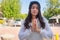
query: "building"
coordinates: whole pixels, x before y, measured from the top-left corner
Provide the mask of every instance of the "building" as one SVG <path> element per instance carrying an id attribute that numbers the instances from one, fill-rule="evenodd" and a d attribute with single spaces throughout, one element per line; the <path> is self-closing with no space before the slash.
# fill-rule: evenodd
<path id="1" fill-rule="evenodd" d="M 49 22 L 52 23 L 60 23 L 60 15 L 54 15 L 56 16 L 51 16 L 53 17 L 49 18 L 50 19 Z"/>

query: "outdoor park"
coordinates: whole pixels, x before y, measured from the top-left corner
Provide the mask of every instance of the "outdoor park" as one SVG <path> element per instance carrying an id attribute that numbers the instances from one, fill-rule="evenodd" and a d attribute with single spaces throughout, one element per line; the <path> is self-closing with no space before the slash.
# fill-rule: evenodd
<path id="1" fill-rule="evenodd" d="M 28 8 L 30 1 L 36 1 L 34 0 L 0 0 L 0 40 L 19 40 L 18 35 L 19 32 L 21 27 L 20 28 L 21 24 L 21 21 L 25 19 L 27 17 L 28 13 L 27 9 L 28 11 Z M 40 2 L 41 6 L 41 11 L 43 12 L 41 12 L 44 17 L 48 20 L 49 24 L 50 25 L 53 32 L 53 39 L 50 40 L 60 40 L 60 0 L 43 0 L 39 1 L 41 0 L 35 0 L 39 2 Z M 27 8 L 26 9 L 26 7 L 27 7 Z"/>

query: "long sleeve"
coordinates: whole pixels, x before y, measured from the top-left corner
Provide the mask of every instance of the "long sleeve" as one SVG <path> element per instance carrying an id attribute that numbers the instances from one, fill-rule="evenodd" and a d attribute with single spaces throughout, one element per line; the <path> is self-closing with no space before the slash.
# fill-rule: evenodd
<path id="1" fill-rule="evenodd" d="M 24 21 L 22 21 L 21 29 L 20 30 L 18 35 L 20 40 L 24 40 L 26 38 L 31 34 L 31 30 L 29 29 L 25 29 L 24 24 L 23 25 Z"/>
<path id="2" fill-rule="evenodd" d="M 43 38 L 44 36 L 47 40 L 52 39 L 53 35 L 52 31 L 49 24 L 47 19 L 45 18 L 43 18 L 43 19 L 45 23 L 45 28 L 40 30 L 40 32 L 43 36 Z"/>

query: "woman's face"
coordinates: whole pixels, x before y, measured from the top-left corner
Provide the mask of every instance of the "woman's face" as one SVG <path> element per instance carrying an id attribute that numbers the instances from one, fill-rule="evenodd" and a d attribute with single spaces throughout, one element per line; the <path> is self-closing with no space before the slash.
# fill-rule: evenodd
<path id="1" fill-rule="evenodd" d="M 38 5 L 37 4 L 33 4 L 31 8 L 31 13 L 34 17 L 35 16 L 38 14 Z"/>

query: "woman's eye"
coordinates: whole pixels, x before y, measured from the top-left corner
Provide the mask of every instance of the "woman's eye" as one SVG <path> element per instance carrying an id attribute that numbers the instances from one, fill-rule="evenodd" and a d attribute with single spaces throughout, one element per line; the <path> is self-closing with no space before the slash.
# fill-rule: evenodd
<path id="1" fill-rule="evenodd" d="M 33 10 L 35 7 L 32 7 Z"/>
<path id="2" fill-rule="evenodd" d="M 38 7 L 35 8 L 38 9 Z"/>
<path id="3" fill-rule="evenodd" d="M 32 9 L 39 9 L 36 7 L 32 7 Z"/>

